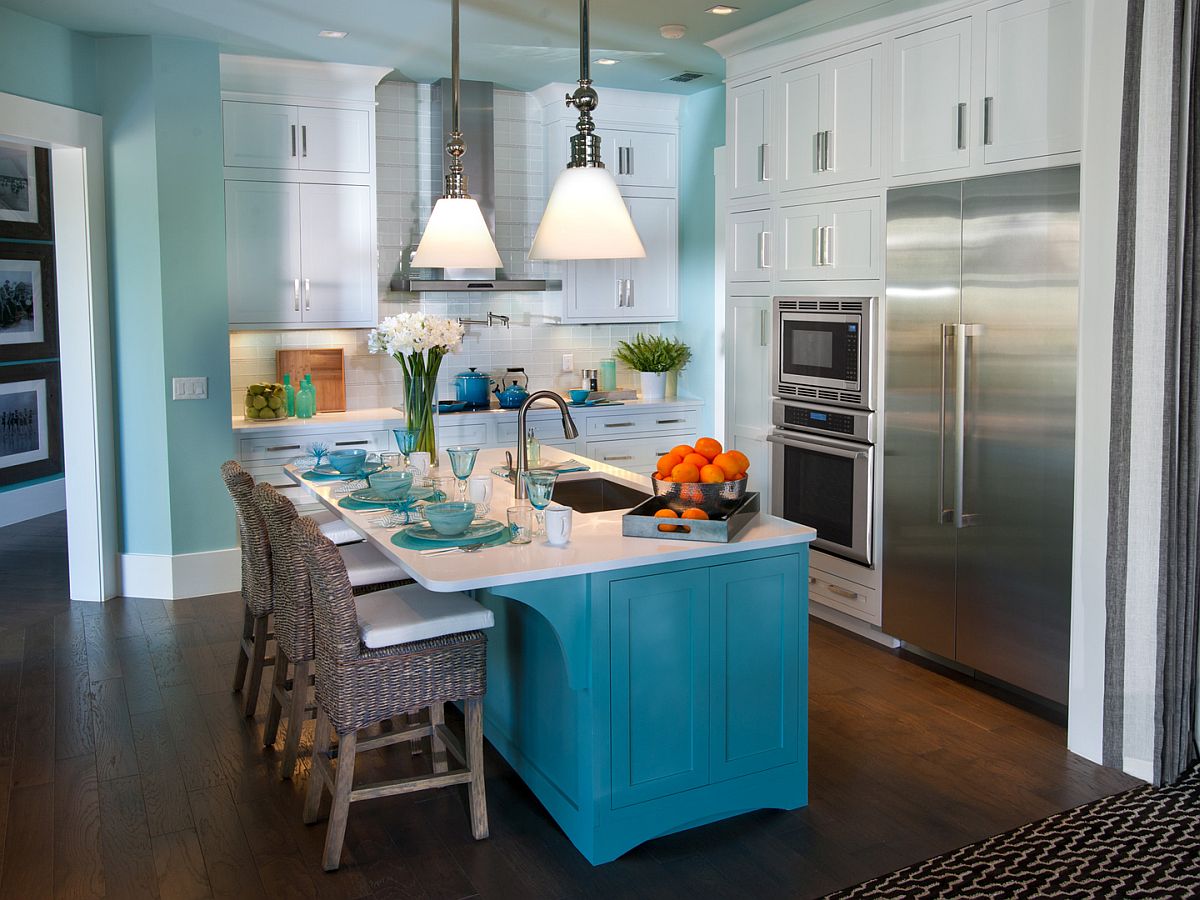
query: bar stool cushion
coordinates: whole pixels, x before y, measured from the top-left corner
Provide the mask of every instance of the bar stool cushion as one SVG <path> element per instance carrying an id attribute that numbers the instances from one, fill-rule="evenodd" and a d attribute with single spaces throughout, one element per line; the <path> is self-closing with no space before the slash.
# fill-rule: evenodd
<path id="1" fill-rule="evenodd" d="M 311 517 L 318 523 L 322 534 L 335 544 L 340 545 L 362 542 L 364 538 L 343 519 L 330 511 L 322 509 L 311 513 Z"/>
<path id="2" fill-rule="evenodd" d="M 430 591 L 416 583 L 396 588 L 357 596 L 355 600 L 360 637 L 366 648 L 374 649 L 489 628 L 494 625 L 493 613 L 463 593 Z"/>
<path id="3" fill-rule="evenodd" d="M 411 580 L 407 572 L 387 559 L 380 551 L 367 542 L 342 545 L 337 548 L 342 557 L 352 587 Z"/>

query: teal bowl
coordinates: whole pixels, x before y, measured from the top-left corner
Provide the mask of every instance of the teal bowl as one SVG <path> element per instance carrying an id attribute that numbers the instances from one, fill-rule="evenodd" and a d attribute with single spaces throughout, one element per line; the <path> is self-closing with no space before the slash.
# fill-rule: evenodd
<path id="1" fill-rule="evenodd" d="M 584 403 L 588 398 L 591 393 L 591 391 L 587 389 L 573 389 L 569 391 L 572 402 L 579 403 Z"/>
<path id="2" fill-rule="evenodd" d="M 404 472 L 392 470 L 384 470 L 368 476 L 368 482 L 371 488 L 377 492 L 383 498 L 396 501 L 403 500 L 410 492 L 413 482 L 413 474 L 409 472 Z"/>
<path id="3" fill-rule="evenodd" d="M 461 502 L 454 501 L 428 505 L 424 510 L 425 516 L 431 527 L 441 535 L 449 537 L 460 535 L 468 529 L 476 515 L 476 504 L 468 502 Z"/>
<path id="4" fill-rule="evenodd" d="M 367 450 L 359 448 L 334 450 L 328 453 L 328 460 L 335 470 L 342 474 L 354 474 L 360 471 L 367 457 Z"/>

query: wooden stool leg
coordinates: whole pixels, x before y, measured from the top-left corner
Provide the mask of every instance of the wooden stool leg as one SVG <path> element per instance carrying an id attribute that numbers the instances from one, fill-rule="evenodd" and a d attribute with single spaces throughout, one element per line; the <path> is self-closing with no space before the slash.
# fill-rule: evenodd
<path id="1" fill-rule="evenodd" d="M 332 803 L 325 841 L 323 867 L 325 871 L 333 871 L 339 868 L 350 803 L 350 796 L 353 785 L 357 732 L 352 731 L 345 735 L 339 735 L 338 754 Z"/>
<path id="2" fill-rule="evenodd" d="M 308 784 L 303 812 L 303 820 L 305 824 L 312 824 L 317 821 L 325 782 L 322 763 L 327 763 L 331 744 L 331 723 L 323 708 L 318 702 L 315 736 Z"/>
<path id="3" fill-rule="evenodd" d="M 445 745 L 437 732 L 437 727 L 444 724 L 444 705 L 440 703 L 434 703 L 429 708 L 430 723 L 432 727 L 431 744 L 433 771 L 439 773 L 448 771 L 447 757 Z M 414 741 L 414 746 L 418 743 Z"/>
<path id="4" fill-rule="evenodd" d="M 283 757 L 280 768 L 280 779 L 290 779 L 294 771 L 301 736 L 306 716 L 308 693 L 308 677 L 312 661 L 305 660 L 294 663 L 293 685 L 287 722 Z"/>
<path id="5" fill-rule="evenodd" d="M 232 692 L 237 693 L 243 690 L 249 660 L 249 656 L 244 645 L 253 638 L 254 620 L 251 612 L 248 606 L 244 606 L 244 615 L 242 639 L 239 643 L 237 660 L 232 688 Z"/>
<path id="6" fill-rule="evenodd" d="M 253 634 L 253 657 L 250 663 L 249 679 L 246 688 L 244 716 L 251 718 L 255 715 L 261 683 L 261 679 L 267 652 L 268 616 L 261 616 L 254 619 Z"/>
<path id="7" fill-rule="evenodd" d="M 473 836 L 478 840 L 487 838 L 489 834 L 484 776 L 482 699 L 469 699 L 465 703 L 467 763 L 471 773 L 471 780 L 469 784 L 469 803 L 471 815 Z"/>
<path id="8" fill-rule="evenodd" d="M 278 695 L 286 692 L 286 685 L 288 670 L 288 659 L 281 647 L 277 647 L 273 669 L 272 689 L 270 693 L 267 718 L 264 728 L 263 741 L 264 747 L 272 746 L 276 743 L 279 723 L 282 712 L 282 705 Z"/>

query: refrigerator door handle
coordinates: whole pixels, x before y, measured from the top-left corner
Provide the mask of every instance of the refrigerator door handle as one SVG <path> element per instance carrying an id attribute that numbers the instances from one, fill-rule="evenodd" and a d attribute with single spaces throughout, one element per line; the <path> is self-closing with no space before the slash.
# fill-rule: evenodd
<path id="1" fill-rule="evenodd" d="M 977 524 L 978 514 L 966 512 L 965 463 L 967 396 L 968 385 L 967 372 L 969 358 L 968 349 L 970 340 L 983 334 L 983 325 L 960 323 L 956 326 L 956 381 L 955 414 L 955 472 L 954 521 L 955 527 L 961 529 Z"/>
<path id="2" fill-rule="evenodd" d="M 956 334 L 956 325 L 952 323 L 941 323 L 940 364 L 940 392 L 937 496 L 938 524 L 950 524 L 954 522 L 955 508 L 947 508 L 945 491 L 946 449 L 947 374 L 947 349 L 949 341 Z"/>

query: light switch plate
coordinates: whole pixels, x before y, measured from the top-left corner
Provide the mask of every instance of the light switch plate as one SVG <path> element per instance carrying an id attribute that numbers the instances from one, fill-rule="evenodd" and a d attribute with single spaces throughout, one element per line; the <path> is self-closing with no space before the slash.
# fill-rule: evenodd
<path id="1" fill-rule="evenodd" d="M 572 372 L 574 369 L 573 358 L 573 354 L 569 353 L 562 354 L 561 372 Z"/>
<path id="2" fill-rule="evenodd" d="M 173 400 L 206 400 L 208 396 L 208 381 L 206 376 L 199 376 L 195 377 L 176 377 L 172 378 Z"/>

